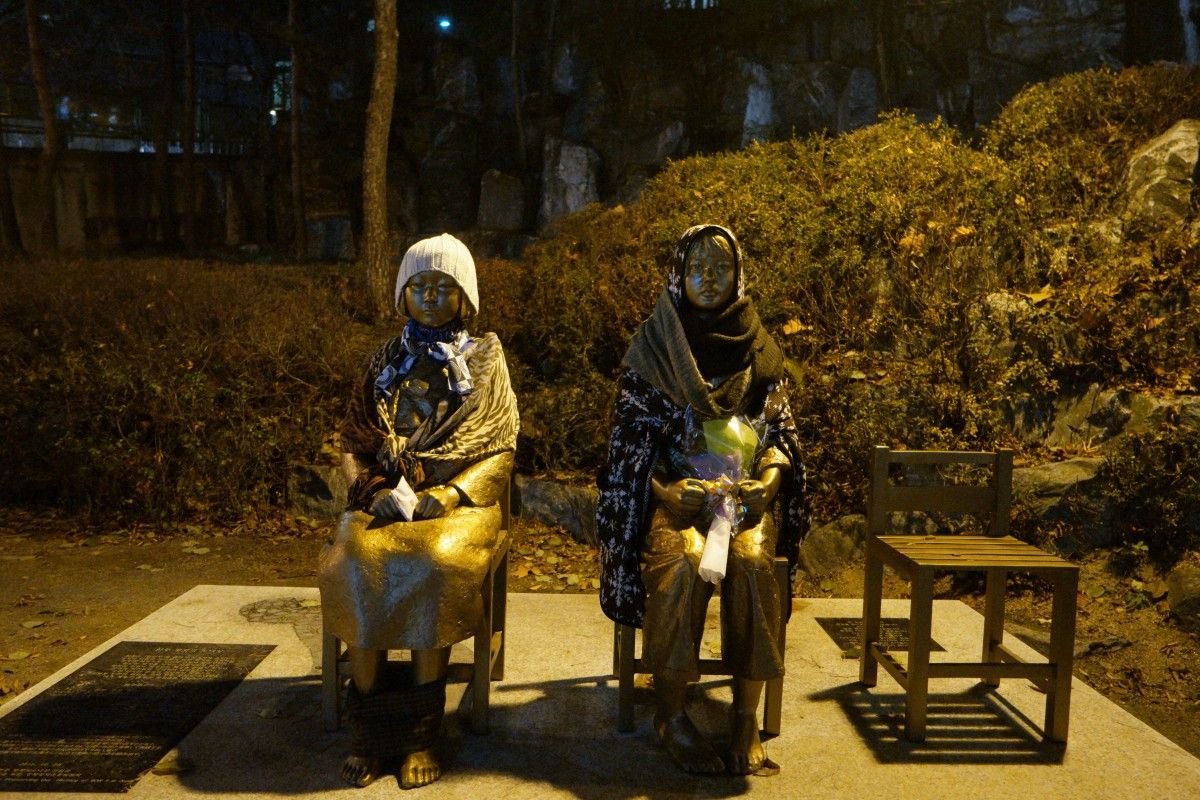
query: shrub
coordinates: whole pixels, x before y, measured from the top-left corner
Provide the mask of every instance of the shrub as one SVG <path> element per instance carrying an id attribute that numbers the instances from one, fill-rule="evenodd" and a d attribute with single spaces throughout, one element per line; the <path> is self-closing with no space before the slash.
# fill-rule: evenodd
<path id="1" fill-rule="evenodd" d="M 0 438 L 9 443 L 9 456 L 0 466 L 0 497 L 9 502 L 34 501 L 105 514 L 175 517 L 196 513 L 235 515 L 254 503 L 283 499 L 289 462 L 313 456 L 345 405 L 350 379 L 363 355 L 365 335 L 340 310 L 333 273 L 323 283 L 301 268 L 218 265 L 209 263 L 122 260 L 101 262 L 63 260 L 4 266 L 0 294 L 0 368 L 8 378 L 0 388 Z"/>

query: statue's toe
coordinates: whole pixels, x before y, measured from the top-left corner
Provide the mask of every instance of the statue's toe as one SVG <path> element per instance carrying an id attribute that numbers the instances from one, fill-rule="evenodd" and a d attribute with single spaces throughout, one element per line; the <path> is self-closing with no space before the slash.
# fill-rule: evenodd
<path id="1" fill-rule="evenodd" d="M 717 774 L 725 771 L 725 764 L 715 750 L 686 714 L 682 713 L 667 720 L 656 720 L 656 727 L 660 740 L 676 763 L 685 771 L 695 774 Z"/>
<path id="2" fill-rule="evenodd" d="M 380 775 L 380 762 L 376 759 L 359 756 L 351 755 L 344 762 L 341 769 L 341 777 L 346 783 L 360 788 L 368 785 Z"/>
<path id="3" fill-rule="evenodd" d="M 432 783 L 441 777 L 441 767 L 429 750 L 423 750 L 406 757 L 400 771 L 400 784 L 402 788 L 407 789 L 417 788 Z"/>

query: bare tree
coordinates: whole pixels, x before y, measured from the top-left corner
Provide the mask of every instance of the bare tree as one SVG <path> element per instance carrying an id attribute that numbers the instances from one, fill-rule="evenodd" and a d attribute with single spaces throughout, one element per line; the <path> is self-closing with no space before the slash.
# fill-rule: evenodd
<path id="1" fill-rule="evenodd" d="M 154 164 L 153 170 L 158 217 L 157 240 L 166 245 L 177 244 L 179 235 L 175 215 L 174 197 L 169 156 L 173 110 L 177 104 L 177 89 L 175 17 L 169 9 L 165 11 L 160 33 L 161 51 L 161 70 L 160 97 L 153 120 Z"/>
<path id="2" fill-rule="evenodd" d="M 57 246 L 56 183 L 57 164 L 62 150 L 61 134 L 57 121 L 54 104 L 50 94 L 45 68 L 45 62 L 40 32 L 39 15 L 34 0 L 25 0 L 25 16 L 29 49 L 30 69 L 36 92 L 44 130 L 42 155 L 39 166 L 40 208 L 40 241 L 35 244 L 35 250 L 53 251 Z"/>
<path id="3" fill-rule="evenodd" d="M 307 254 L 307 238 L 304 193 L 301 124 L 301 95 L 300 90 L 301 60 L 297 41 L 298 35 L 297 12 L 298 0 L 289 0 L 288 17 L 291 63 L 290 102 L 291 108 L 290 123 L 291 175 L 292 204 L 294 231 L 294 254 L 297 259 L 303 259 Z"/>
<path id="4" fill-rule="evenodd" d="M 183 205 L 183 234 L 185 250 L 190 253 L 197 249 L 196 217 L 197 187 L 195 157 L 195 116 L 197 97 L 195 39 L 192 0 L 183 0 L 184 74 L 184 96 L 181 132 L 182 161 L 184 190 Z"/>
<path id="5" fill-rule="evenodd" d="M 514 101 L 514 111 L 517 139 L 518 163 L 523 171 L 527 160 L 526 146 L 526 137 L 523 110 L 523 100 L 521 88 L 521 65 L 519 60 L 520 4 L 519 0 L 512 0 L 510 52 L 510 60 L 513 77 Z"/>
<path id="6" fill-rule="evenodd" d="M 374 314 L 379 320 L 393 314 L 391 247 L 389 243 L 387 196 L 387 169 L 389 138 L 396 84 L 398 37 L 396 23 L 396 0 L 374 0 L 375 22 L 375 60 L 370 97 L 368 105 L 363 156 L 363 170 L 364 260 L 367 273 L 369 300 Z"/>

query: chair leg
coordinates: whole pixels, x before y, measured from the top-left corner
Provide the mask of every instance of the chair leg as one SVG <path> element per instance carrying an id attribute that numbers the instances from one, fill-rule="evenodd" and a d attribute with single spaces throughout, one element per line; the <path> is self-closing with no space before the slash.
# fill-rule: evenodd
<path id="1" fill-rule="evenodd" d="M 1078 571 L 1071 570 L 1055 577 L 1053 591 L 1051 633 L 1049 660 L 1055 667 L 1053 679 L 1046 696 L 1045 735 L 1048 740 L 1063 743 L 1067 741 L 1068 732 L 1076 616 L 1076 597 L 1078 582 Z"/>
<path id="2" fill-rule="evenodd" d="M 500 561 L 493 579 L 492 620 L 493 637 L 498 632 L 499 638 L 497 649 L 491 671 L 491 679 L 496 681 L 503 680 L 505 667 L 506 631 L 507 582 L 508 572 L 508 551 L 506 550 Z"/>
<path id="3" fill-rule="evenodd" d="M 474 667 L 469 691 L 473 693 L 473 702 L 471 714 L 471 729 L 473 733 L 482 735 L 488 733 L 488 723 L 491 668 L 491 650 L 493 623 L 493 604 L 490 591 L 484 593 L 485 606 L 482 617 L 474 639 Z"/>
<path id="4" fill-rule="evenodd" d="M 617 635 L 619 639 L 618 704 L 618 732 L 628 732 L 634 730 L 634 642 L 636 629 L 630 626 L 618 625 Z"/>
<path id="5" fill-rule="evenodd" d="M 864 590 L 862 624 L 862 637 L 860 657 L 860 683 L 866 687 L 873 687 L 877 684 L 878 664 L 871 652 L 871 645 L 879 641 L 882 592 L 883 563 L 872 551 L 868 542 L 864 571 Z"/>
<path id="6" fill-rule="evenodd" d="M 612 677 L 619 679 L 620 675 L 621 651 L 621 625 L 618 623 L 614 623 L 613 630 L 613 656 Z"/>
<path id="7" fill-rule="evenodd" d="M 1005 596 L 1007 571 L 1000 569 L 998 570 L 988 570 L 986 574 L 986 585 L 982 661 L 986 663 L 993 663 L 997 661 L 996 647 L 1003 642 L 1004 634 Z M 985 678 L 981 682 L 989 686 L 996 687 L 1000 685 L 1000 678 Z"/>
<path id="8" fill-rule="evenodd" d="M 786 644 L 787 624 L 790 616 L 791 604 L 791 592 L 789 570 L 786 560 L 776 558 L 775 569 L 775 577 L 780 591 L 780 616 L 777 640 L 781 655 L 786 654 Z M 767 735 L 778 736 L 781 730 L 781 713 L 783 693 L 783 676 L 766 682 L 764 697 L 763 730 Z"/>
<path id="9" fill-rule="evenodd" d="M 340 727 L 341 697 L 338 663 L 340 647 L 340 643 L 335 635 L 323 629 L 322 634 L 322 713 L 325 731 L 334 732 Z"/>
<path id="10" fill-rule="evenodd" d="M 905 738 L 918 743 L 925 740 L 931 629 L 933 570 L 918 569 L 913 576 L 909 624 L 909 649 L 907 670 Z"/>

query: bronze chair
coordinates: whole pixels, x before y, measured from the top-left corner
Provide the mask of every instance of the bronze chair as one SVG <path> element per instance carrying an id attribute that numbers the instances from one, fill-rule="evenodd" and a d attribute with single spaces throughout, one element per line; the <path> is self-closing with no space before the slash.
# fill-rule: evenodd
<path id="1" fill-rule="evenodd" d="M 898 451 L 876 446 L 872 457 L 864 586 L 863 639 L 860 661 L 860 682 L 867 687 L 875 686 L 880 663 L 906 691 L 905 737 L 912 742 L 925 739 L 928 679 L 978 677 L 985 685 L 998 686 L 1002 678 L 1027 678 L 1046 694 L 1044 738 L 1065 744 L 1067 740 L 1074 641 L 1078 566 L 1008 535 L 1011 500 L 1012 452 Z M 930 662 L 933 581 L 937 571 L 973 571 L 986 573 L 986 592 L 981 662 Z M 1006 576 L 1012 570 L 1048 578 L 1053 588 L 1050 653 L 1046 663 L 1027 663 L 1003 645 Z M 908 660 L 904 667 L 879 642 L 883 568 L 885 564 L 911 583 Z M 885 535 L 890 512 L 986 513 L 991 523 L 985 533 L 949 535 Z M 888 478 L 891 465 L 930 467 L 967 464 L 991 469 L 989 487 L 963 485 L 893 485 Z"/>
<path id="2" fill-rule="evenodd" d="M 481 587 L 484 610 L 480 624 L 473 636 L 474 663 L 450 663 L 447 673 L 447 682 L 469 683 L 472 695 L 471 716 L 471 730 L 477 734 L 487 733 L 491 681 L 502 681 L 504 672 L 505 631 L 508 561 L 510 542 L 510 490 L 506 489 L 501 498 L 501 527 L 489 569 Z M 323 628 L 322 677 L 322 707 L 325 730 L 332 731 L 340 727 L 342 694 L 351 673 L 345 645 L 334 634 Z"/>
<path id="3" fill-rule="evenodd" d="M 614 622 L 614 637 L 613 670 L 618 682 L 618 732 L 631 732 L 634 728 L 634 675 L 645 673 L 641 658 L 635 655 L 637 628 Z M 776 736 L 780 731 L 783 680 L 782 676 L 767 682 L 764 688 L 764 707 L 763 730 L 767 735 Z M 786 558 L 776 557 L 774 561 L 774 574 L 780 590 L 781 612 L 779 635 L 780 650 L 784 653 L 786 642 L 786 626 L 791 614 L 791 592 L 789 576 L 789 566 Z M 731 674 L 720 659 L 700 659 L 700 675 L 718 675 L 727 676 Z"/>

